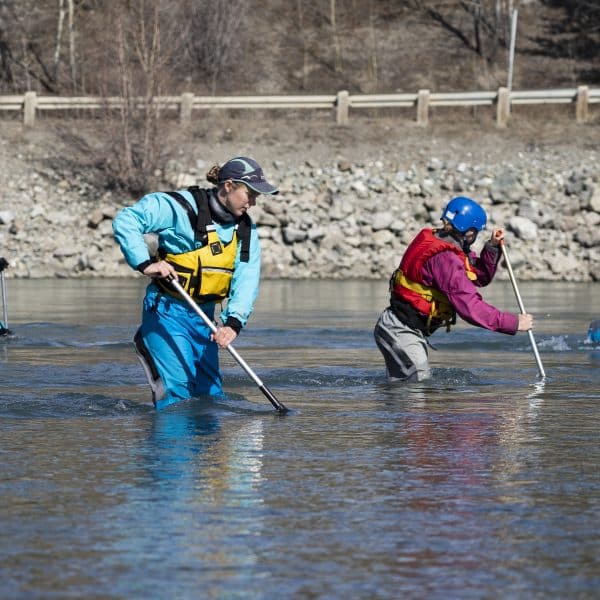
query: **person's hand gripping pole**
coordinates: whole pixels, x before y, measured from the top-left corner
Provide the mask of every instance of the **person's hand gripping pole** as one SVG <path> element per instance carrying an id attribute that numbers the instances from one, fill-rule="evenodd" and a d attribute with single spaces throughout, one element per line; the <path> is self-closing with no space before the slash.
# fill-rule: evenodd
<path id="1" fill-rule="evenodd" d="M 261 380 L 234 348 L 231 344 L 224 346 L 237 362 L 257 385 L 263 394 L 280 414 L 284 414 L 289 411 L 284 404 L 280 402 L 267 386 Z M 181 296 L 190 307 L 204 322 L 210 329 L 213 334 L 214 340 L 218 339 L 217 334 L 218 329 L 214 322 L 209 318 L 189 295 L 181 285 L 177 279 L 176 275 L 169 274 L 167 278 L 173 287 Z"/>

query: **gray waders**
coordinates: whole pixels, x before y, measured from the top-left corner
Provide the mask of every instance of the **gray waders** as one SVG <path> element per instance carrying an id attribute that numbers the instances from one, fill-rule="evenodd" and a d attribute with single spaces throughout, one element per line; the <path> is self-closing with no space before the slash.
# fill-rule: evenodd
<path id="1" fill-rule="evenodd" d="M 419 331 L 409 327 L 399 319 L 389 306 L 381 314 L 374 328 L 374 337 L 377 345 L 385 359 L 387 375 L 390 381 L 404 381 L 408 382 L 421 381 L 430 377 L 430 371 L 428 361 L 428 344 L 423 334 Z"/>

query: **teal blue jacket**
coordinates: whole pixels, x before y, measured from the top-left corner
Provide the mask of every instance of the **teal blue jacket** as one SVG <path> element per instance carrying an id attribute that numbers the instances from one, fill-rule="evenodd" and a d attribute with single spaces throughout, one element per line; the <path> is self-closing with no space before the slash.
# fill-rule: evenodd
<path id="1" fill-rule="evenodd" d="M 151 258 L 143 234 L 156 233 L 159 239 L 159 247 L 163 248 L 169 253 L 181 253 L 193 250 L 202 246 L 200 242 L 195 241 L 193 229 L 188 215 L 184 208 L 167 193 L 155 192 L 146 195 L 133 205 L 122 209 L 113 221 L 114 236 L 121 249 L 128 264 L 134 269 Z M 253 310 L 259 288 L 261 251 L 258 233 L 253 223 L 251 230 L 250 257 L 248 262 L 240 262 L 240 243 L 234 266 L 234 272 L 228 302 L 221 314 L 221 318 L 224 323 L 229 316 L 234 317 L 244 326 Z M 234 231 L 234 224 L 221 224 L 214 222 L 217 234 L 223 243 L 231 242 Z M 178 190 L 188 201 L 195 213 L 196 205 L 192 195 L 188 190 Z M 148 293 L 155 293 L 158 287 L 153 283 L 149 286 Z"/>

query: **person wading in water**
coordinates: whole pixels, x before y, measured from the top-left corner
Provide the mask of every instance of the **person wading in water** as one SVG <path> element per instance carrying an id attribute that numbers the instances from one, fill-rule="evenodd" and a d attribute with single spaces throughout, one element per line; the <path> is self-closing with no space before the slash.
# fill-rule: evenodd
<path id="1" fill-rule="evenodd" d="M 260 245 L 257 231 L 248 214 L 260 194 L 274 195 L 279 191 L 265 179 L 262 169 L 256 161 L 247 157 L 234 157 L 220 167 L 216 166 L 207 173 L 207 180 L 215 185 L 212 189 L 190 188 L 173 192 L 154 192 L 145 196 L 132 206 L 123 208 L 113 221 L 114 234 L 129 265 L 152 279 L 147 289 L 143 304 L 142 323 L 134 339 L 135 347 L 150 384 L 154 406 L 161 408 L 177 401 L 200 395 L 218 395 L 222 393 L 222 381 L 218 361 L 218 347 L 224 348 L 233 342 L 247 322 L 258 294 L 260 274 Z M 184 289 L 210 318 L 214 319 L 215 305 L 227 299 L 227 303 L 220 316 L 222 323 L 214 333 L 168 283 L 176 277 Z M 144 236 L 151 233 L 158 235 L 158 256 L 151 257 Z"/>
<path id="2" fill-rule="evenodd" d="M 500 245 L 504 237 L 504 229 L 495 229 L 479 257 L 469 249 L 486 225 L 487 217 L 483 208 L 470 198 L 456 197 L 449 202 L 441 216 L 443 225 L 441 229 L 423 229 L 408 246 L 397 269 L 393 273 L 390 283 L 390 305 L 380 314 L 374 329 L 375 341 L 385 360 L 387 375 L 390 380 L 420 381 L 430 376 L 428 357 L 428 338 L 438 327 L 445 326 L 449 330 L 456 321 L 457 314 L 470 324 L 490 330 L 513 335 L 518 331 L 527 331 L 533 327 L 533 315 L 503 312 L 483 300 L 477 289 L 487 285 L 492 281 L 501 257 Z"/>

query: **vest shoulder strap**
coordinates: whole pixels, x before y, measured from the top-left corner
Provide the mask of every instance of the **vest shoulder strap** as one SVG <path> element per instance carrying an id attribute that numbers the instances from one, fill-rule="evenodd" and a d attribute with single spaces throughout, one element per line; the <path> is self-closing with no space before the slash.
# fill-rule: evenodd
<path id="1" fill-rule="evenodd" d="M 250 255 L 250 245 L 252 221 L 246 212 L 241 219 L 238 225 L 238 236 L 241 241 L 240 258 L 240 262 L 248 262 Z"/>
<path id="2" fill-rule="evenodd" d="M 207 227 L 212 224 L 212 216 L 210 211 L 207 190 L 203 189 L 198 186 L 191 186 L 187 189 L 192 195 L 196 203 L 197 213 L 195 220 L 191 222 L 193 228 L 195 232 L 195 239 L 205 245 L 207 241 Z"/>
<path id="3" fill-rule="evenodd" d="M 185 209 L 194 232 L 195 240 L 200 242 L 205 246 L 207 242 L 207 226 L 212 223 L 212 220 L 208 203 L 208 199 L 206 191 L 197 186 L 193 186 L 187 189 L 193 196 L 196 206 L 196 213 L 190 204 L 181 193 L 173 191 L 165 193 L 176 201 Z"/>

